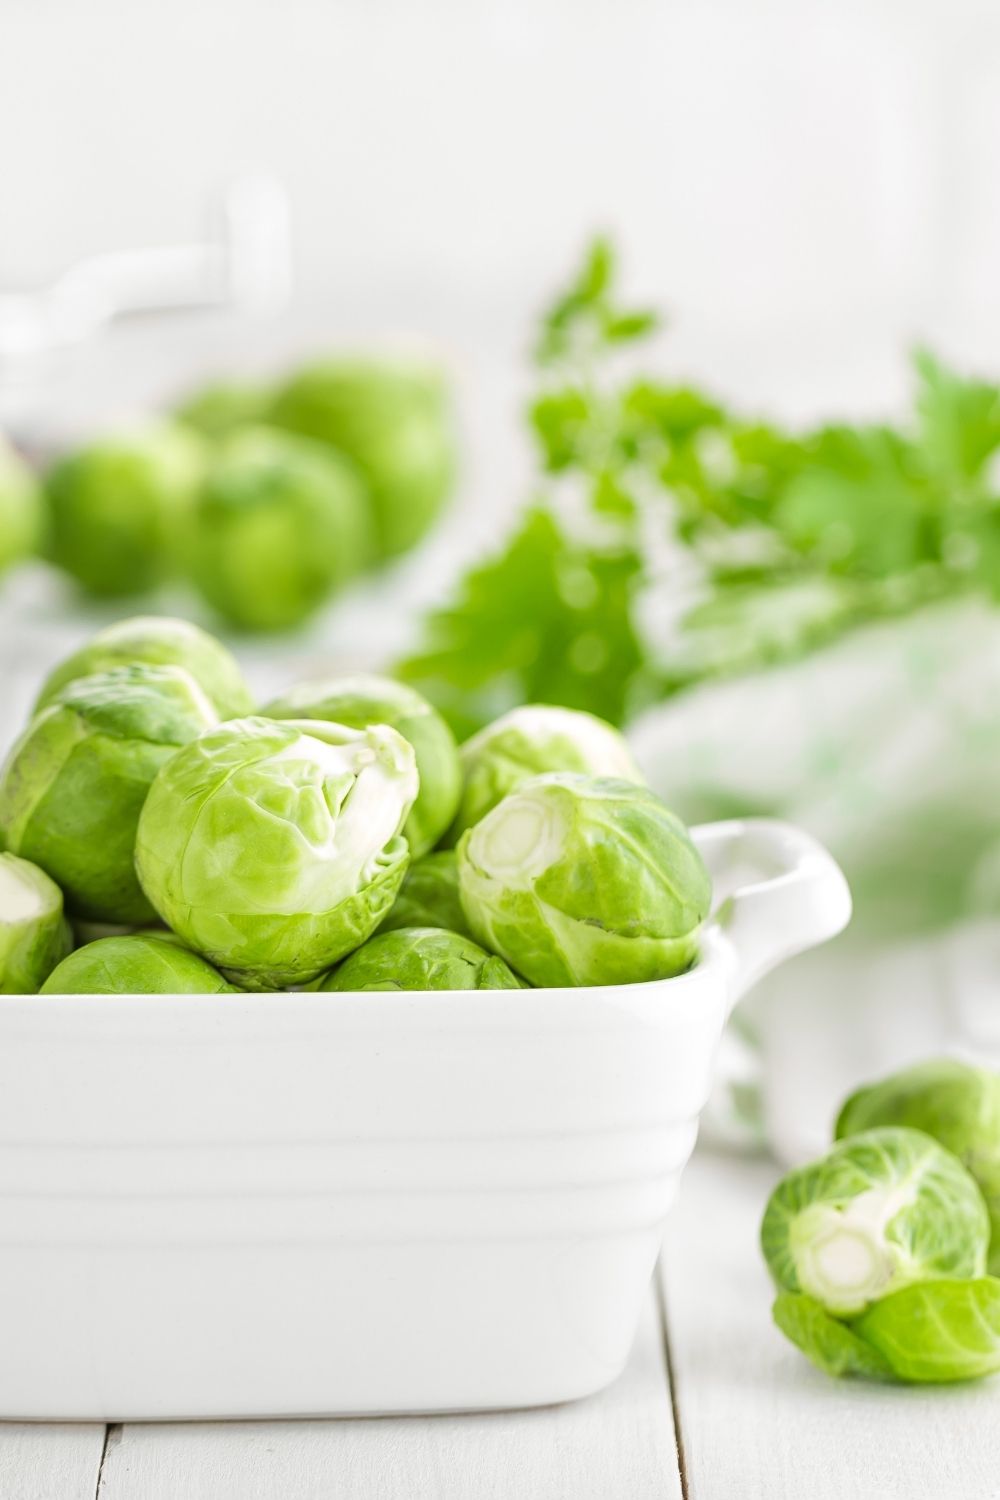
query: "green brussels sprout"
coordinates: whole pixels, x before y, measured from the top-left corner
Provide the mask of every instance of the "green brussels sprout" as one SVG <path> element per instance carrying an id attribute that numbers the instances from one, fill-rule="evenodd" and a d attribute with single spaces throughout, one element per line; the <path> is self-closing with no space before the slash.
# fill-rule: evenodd
<path id="1" fill-rule="evenodd" d="M 643 785 L 643 779 L 621 734 L 609 724 L 589 713 L 548 705 L 525 705 L 506 713 L 465 742 L 458 750 L 463 781 L 459 810 L 443 842 L 454 846 L 463 832 L 483 818 L 503 798 L 529 778 L 549 772 L 574 772 L 590 776 L 606 776 Z"/>
<path id="2" fill-rule="evenodd" d="M 70 928 L 63 914 L 63 897 L 59 888 L 37 865 L 3 851 L 0 855 L 0 994 L 35 994 L 53 968 L 65 957 L 72 947 Z"/>
<path id="3" fill-rule="evenodd" d="M 256 425 L 265 421 L 270 398 L 269 391 L 250 384 L 236 381 L 220 381 L 204 386 L 175 409 L 174 418 L 206 439 L 214 441 L 228 437 L 243 428 Z"/>
<path id="4" fill-rule="evenodd" d="M 254 717 L 221 725 L 178 752 L 155 780 L 140 817 L 135 859 L 142 887 L 163 922 L 244 987 L 276 988 L 305 983 L 366 941 L 390 909 L 408 864 L 408 847 L 400 832 L 418 789 L 413 748 L 394 730 L 382 725 L 359 731 L 319 721 L 275 721 Z"/>
<path id="5" fill-rule="evenodd" d="M 710 909 L 711 885 L 704 863 L 682 824 L 652 791 L 623 780 L 554 773 L 526 781 L 462 836 L 457 850 L 461 899 L 473 936 L 536 986 L 608 985 L 655 980 L 680 973 L 696 959 L 699 931 Z"/>
<path id="6" fill-rule="evenodd" d="M 325 991 L 398 991 L 518 989 L 523 987 L 506 963 L 460 934 L 439 928 L 403 928 L 377 934 L 345 959 L 318 987 Z"/>
<path id="7" fill-rule="evenodd" d="M 181 619 L 155 616 L 140 616 L 119 621 L 103 630 L 73 654 L 55 667 L 46 680 L 36 702 L 35 713 L 47 706 L 67 684 L 85 676 L 115 667 L 138 664 L 178 666 L 187 669 L 223 719 L 244 715 L 252 711 L 252 701 L 239 667 L 231 654 L 219 641 L 197 626 Z"/>
<path id="8" fill-rule="evenodd" d="M 979 1278 L 985 1271 L 990 1222 L 979 1187 L 959 1161 L 925 1133 L 900 1126 L 870 1130 L 837 1143 L 823 1159 L 789 1173 L 776 1187 L 766 1207 L 761 1230 L 761 1248 L 778 1288 L 811 1295 L 829 1312 L 842 1317 L 854 1317 L 872 1303 L 915 1282 L 941 1278 Z"/>
<path id="9" fill-rule="evenodd" d="M 107 597 L 135 595 L 154 588 L 177 569 L 194 493 L 201 477 L 204 458 L 203 447 L 193 434 L 173 423 L 98 440 L 58 461 L 48 472 L 45 485 L 50 511 L 50 557 L 92 595 Z"/>
<path id="10" fill-rule="evenodd" d="M 872 1303 L 859 1317 L 845 1323 L 830 1315 L 818 1300 L 804 1293 L 779 1292 L 772 1311 L 776 1325 L 818 1368 L 831 1375 L 919 1383 L 941 1383 L 979 1378 L 1000 1371 L 1000 1280 L 988 1277 L 973 1279 L 934 1279 L 911 1284 Z"/>
<path id="11" fill-rule="evenodd" d="M 457 856 L 454 850 L 446 850 L 429 854 L 411 864 L 405 876 L 395 903 L 379 930 L 386 931 L 407 927 L 432 927 L 446 929 L 466 937 L 471 937 L 460 898 Z"/>
<path id="12" fill-rule="evenodd" d="M 44 511 L 40 488 L 30 468 L 0 434 L 0 574 L 35 551 L 41 544 L 44 528 Z"/>
<path id="13" fill-rule="evenodd" d="M 460 774 L 455 739 L 441 715 L 415 690 L 386 677 L 363 675 L 297 684 L 262 709 L 262 714 L 275 719 L 320 719 L 360 729 L 382 722 L 396 729 L 414 748 L 419 779 L 419 793 L 403 829 L 414 860 L 433 847 L 454 816 L 459 794 Z"/>
<path id="14" fill-rule="evenodd" d="M 115 668 L 69 683 L 32 722 L 13 748 L 0 773 L 0 836 L 11 851 L 35 862 L 62 887 L 70 911 L 88 920 L 135 925 L 152 919 L 155 913 L 138 885 L 133 858 L 138 817 L 153 777 L 178 749 L 218 720 L 201 687 L 180 667 L 139 665 Z"/>
<path id="15" fill-rule="evenodd" d="M 977 1182 L 985 1199 L 991 1222 L 991 1243 L 988 1267 L 993 1274 L 1000 1273 L 1000 1076 L 947 1057 L 915 1065 L 854 1093 L 843 1105 L 834 1130 L 838 1140 L 878 1126 L 905 1126 L 924 1131 L 961 1160 Z"/>
<path id="16" fill-rule="evenodd" d="M 444 384 L 438 371 L 416 364 L 352 358 L 326 360 L 297 372 L 275 395 L 269 418 L 275 425 L 325 442 L 354 461 L 368 487 L 379 553 L 388 557 L 408 550 L 425 535 L 441 510 L 453 482 L 455 451 Z"/>
<path id="17" fill-rule="evenodd" d="M 357 477 L 349 463 L 316 443 L 261 428 L 244 430 L 221 445 L 196 500 L 189 554 L 190 573 L 204 597 L 221 616 L 243 630 L 279 630 L 299 625 L 365 564 L 369 546 L 365 497 Z"/>
<path id="18" fill-rule="evenodd" d="M 42 989 L 43 994 L 138 994 L 237 993 L 236 989 L 205 960 L 168 935 L 138 934 L 101 938 L 77 949 L 52 971 Z"/>

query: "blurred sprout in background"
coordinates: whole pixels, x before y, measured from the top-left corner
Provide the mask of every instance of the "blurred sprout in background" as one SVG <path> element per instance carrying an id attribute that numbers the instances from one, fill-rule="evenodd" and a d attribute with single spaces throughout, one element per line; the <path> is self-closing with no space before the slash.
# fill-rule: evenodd
<path id="1" fill-rule="evenodd" d="M 189 580 L 219 619 L 238 629 L 265 632 L 299 627 L 365 570 L 412 549 L 436 522 L 454 486 L 456 447 L 449 391 L 434 362 L 366 354 L 327 356 L 268 379 L 250 380 L 238 369 L 193 391 L 167 416 L 108 425 L 82 442 L 60 443 L 43 476 L 44 509 L 33 474 L 1 436 L 6 426 L 45 458 L 50 452 L 51 383 L 72 353 L 86 348 L 120 320 L 193 311 L 274 314 L 286 303 L 291 282 L 287 205 L 282 188 L 271 179 L 251 176 L 236 180 L 222 200 L 221 228 L 202 242 L 99 255 L 77 265 L 41 291 L 0 295 L 0 571 L 41 551 L 93 599 L 147 596 Z"/>
<path id="2" fill-rule="evenodd" d="M 100 439 L 57 461 L 45 476 L 45 491 L 50 509 L 49 550 L 51 558 L 93 596 L 113 598 L 144 595 L 181 569 L 194 500 L 205 471 L 205 455 L 200 442 L 181 426 L 166 424 Z"/>
<path id="3" fill-rule="evenodd" d="M 45 533 L 45 515 L 38 481 L 29 466 L 22 460 L 0 432 L 0 576 L 15 564 L 27 558 L 42 546 Z"/>

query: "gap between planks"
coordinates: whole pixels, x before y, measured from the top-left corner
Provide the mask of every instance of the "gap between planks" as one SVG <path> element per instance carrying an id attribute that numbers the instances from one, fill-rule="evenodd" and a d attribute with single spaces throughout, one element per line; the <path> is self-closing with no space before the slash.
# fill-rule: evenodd
<path id="1" fill-rule="evenodd" d="M 689 1500 L 689 1490 L 683 1429 L 682 1425 L 675 1364 L 672 1356 L 667 1311 L 663 1287 L 663 1271 L 659 1261 L 654 1274 L 655 1302 L 660 1321 L 665 1374 L 668 1388 L 679 1478 L 682 1500 Z"/>

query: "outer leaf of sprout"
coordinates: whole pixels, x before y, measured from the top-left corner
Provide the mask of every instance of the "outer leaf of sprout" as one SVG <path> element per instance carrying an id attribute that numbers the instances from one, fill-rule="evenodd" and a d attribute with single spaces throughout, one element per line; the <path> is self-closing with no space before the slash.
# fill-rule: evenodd
<path id="1" fill-rule="evenodd" d="M 888 1360 L 847 1325 L 833 1317 L 816 1299 L 803 1293 L 780 1292 L 773 1305 L 772 1316 L 777 1327 L 824 1373 L 838 1377 L 857 1376 L 883 1380 L 892 1379 L 894 1372 Z"/>
<path id="2" fill-rule="evenodd" d="M 883 1357 L 900 1380 L 924 1383 L 949 1382 L 979 1378 L 1000 1371 L 1000 1279 L 985 1277 L 965 1280 L 929 1280 L 902 1289 L 878 1301 L 852 1323 L 852 1330 Z"/>

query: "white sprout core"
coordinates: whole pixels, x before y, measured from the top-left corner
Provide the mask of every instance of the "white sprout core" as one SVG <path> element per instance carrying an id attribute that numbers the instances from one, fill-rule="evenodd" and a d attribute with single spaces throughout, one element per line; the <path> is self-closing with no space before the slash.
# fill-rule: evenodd
<path id="1" fill-rule="evenodd" d="M 303 731 L 296 740 L 271 755 L 269 763 L 307 762 L 318 767 L 325 779 L 337 783 L 353 776 L 353 785 L 341 804 L 339 815 L 331 819 L 329 835 L 323 848 L 315 851 L 323 861 L 336 860 L 341 866 L 341 883 L 331 896 L 330 873 L 313 864 L 304 871 L 304 880 L 319 880 L 326 904 L 333 904 L 357 892 L 359 879 L 365 884 L 373 878 L 384 849 L 401 828 L 419 788 L 414 753 L 406 741 L 393 730 L 379 725 L 363 731 L 310 723 L 325 737 Z M 300 891 L 296 898 L 307 903 L 305 909 L 314 910 L 308 901 L 320 899 L 316 893 Z"/>
<path id="2" fill-rule="evenodd" d="M 872 1300 L 884 1294 L 892 1282 L 898 1287 L 906 1270 L 903 1250 L 887 1241 L 885 1230 L 898 1212 L 914 1198 L 911 1188 L 898 1186 L 891 1189 L 873 1188 L 855 1197 L 844 1209 L 825 1204 L 813 1204 L 799 1215 L 793 1226 L 793 1250 L 799 1280 L 803 1290 L 818 1298 L 833 1312 L 848 1314 L 859 1312 Z"/>
<path id="3" fill-rule="evenodd" d="M 25 877 L 16 866 L 7 860 L 0 859 L 0 924 L 14 925 L 42 917 L 50 908 L 50 903 L 45 900 L 37 885 Z"/>
<path id="4" fill-rule="evenodd" d="M 470 835 L 469 854 L 472 863 L 487 876 L 515 889 L 528 889 L 534 880 L 561 857 L 565 842 L 565 827 L 562 815 L 552 803 L 530 792 L 509 796 L 475 827 Z"/>

